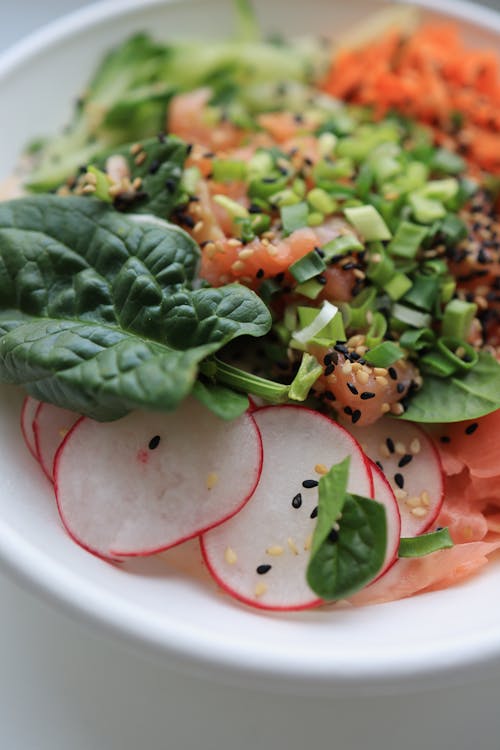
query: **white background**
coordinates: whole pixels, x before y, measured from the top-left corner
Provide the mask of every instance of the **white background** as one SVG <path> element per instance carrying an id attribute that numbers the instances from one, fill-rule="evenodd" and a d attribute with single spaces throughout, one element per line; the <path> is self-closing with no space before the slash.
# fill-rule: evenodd
<path id="1" fill-rule="evenodd" d="M 366 698 L 300 698 L 226 687 L 174 673 L 166 663 L 153 660 L 76 623 L 23 590 L 0 573 L 0 750 L 229 750 L 296 750 L 330 747 L 339 750 L 479 750 L 498 750 L 500 746 L 500 680 L 436 691 L 430 688 L 425 694 Z M 0 51 L 45 22 L 88 3 L 83 0 L 0 0 Z M 500 0 L 490 0 L 489 4 L 500 9 Z"/>

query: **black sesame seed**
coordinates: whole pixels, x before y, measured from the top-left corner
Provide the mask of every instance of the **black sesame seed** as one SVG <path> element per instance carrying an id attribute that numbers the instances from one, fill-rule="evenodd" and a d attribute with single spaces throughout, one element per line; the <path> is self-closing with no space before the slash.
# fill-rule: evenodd
<path id="1" fill-rule="evenodd" d="M 315 507 L 311 513 L 310 516 L 311 519 L 315 519 L 318 515 L 318 506 L 315 506 Z"/>
<path id="2" fill-rule="evenodd" d="M 361 393 L 360 398 L 363 400 L 368 400 L 373 398 L 377 395 L 375 393 L 366 391 Z"/>
<path id="3" fill-rule="evenodd" d="M 358 422 L 362 415 L 361 411 L 357 409 L 353 411 L 351 419 L 352 419 L 352 424 L 354 424 Z"/>
<path id="4" fill-rule="evenodd" d="M 156 173 L 159 169 L 161 165 L 161 161 L 158 159 L 154 159 L 151 163 L 148 170 L 149 174 L 156 174 Z"/>
<path id="5" fill-rule="evenodd" d="M 383 466 L 381 462 L 377 460 L 376 462 L 375 462 L 379 469 L 383 472 L 384 470 Z"/>
<path id="6" fill-rule="evenodd" d="M 330 363 L 330 364 L 326 366 L 324 371 L 324 375 L 328 376 L 332 374 L 333 373 L 335 369 L 335 365 L 332 363 Z"/>
<path id="7" fill-rule="evenodd" d="M 347 382 L 346 384 L 348 388 L 353 395 L 358 395 L 358 391 L 356 387 L 351 383 Z"/>
<path id="8" fill-rule="evenodd" d="M 479 423 L 476 422 L 472 423 L 465 428 L 465 434 L 470 435 L 474 433 L 477 429 L 479 425 L 477 424 Z"/>
<path id="9" fill-rule="evenodd" d="M 388 373 L 391 379 L 396 380 L 397 380 L 398 377 L 396 369 L 393 367 L 389 367 L 388 369 Z"/>
<path id="10" fill-rule="evenodd" d="M 284 279 L 285 275 L 284 272 L 279 272 L 274 276 L 274 280 L 278 283 L 281 283 Z"/>
<path id="11" fill-rule="evenodd" d="M 451 442 L 451 438 L 448 436 L 444 435 L 439 437 L 440 443 L 447 444 Z"/>
<path id="12" fill-rule="evenodd" d="M 169 178 L 165 180 L 165 186 L 167 190 L 170 194 L 172 194 L 176 191 L 177 187 L 177 183 L 173 178 Z"/>
<path id="13" fill-rule="evenodd" d="M 153 450 L 157 448 L 159 444 L 161 439 L 159 435 L 155 435 L 149 442 L 148 446 L 150 450 Z"/>
<path id="14" fill-rule="evenodd" d="M 302 486 L 307 489 L 314 488 L 318 486 L 318 481 L 313 479 L 307 479 L 302 482 Z"/>
<path id="15" fill-rule="evenodd" d="M 404 478 L 402 474 L 398 473 L 397 472 L 394 476 L 394 480 L 396 484 L 400 489 L 404 489 Z"/>
<path id="16" fill-rule="evenodd" d="M 323 395 L 324 395 L 324 398 L 330 401 L 335 401 L 336 399 L 335 395 L 329 390 L 326 390 Z"/>
<path id="17" fill-rule="evenodd" d="M 261 564 L 256 568 L 256 572 L 260 575 L 266 574 L 271 568 L 272 566 L 269 564 Z"/>
<path id="18" fill-rule="evenodd" d="M 404 392 L 406 386 L 401 382 L 399 382 L 396 387 L 397 393 L 400 394 Z"/>
<path id="19" fill-rule="evenodd" d="M 398 467 L 402 468 L 407 465 L 411 462 L 413 458 L 413 454 L 404 454 L 398 463 Z"/>
<path id="20" fill-rule="evenodd" d="M 386 440 L 386 445 L 390 453 L 394 453 L 395 449 L 394 443 L 392 439 L 389 436 Z"/>
<path id="21" fill-rule="evenodd" d="M 302 497 L 301 493 L 297 493 L 293 498 L 291 503 L 293 508 L 298 509 L 301 507 L 302 503 Z"/>
<path id="22" fill-rule="evenodd" d="M 345 406 L 343 410 L 346 415 L 351 416 L 352 416 L 353 412 L 352 408 L 349 406 Z"/>
<path id="23" fill-rule="evenodd" d="M 259 268 L 256 273 L 256 278 L 260 279 L 261 278 L 264 276 L 264 269 L 260 268 Z"/>
<path id="24" fill-rule="evenodd" d="M 338 531 L 332 528 L 328 536 L 328 541 L 334 544 L 338 541 L 338 537 L 339 537 Z"/>
<path id="25" fill-rule="evenodd" d="M 193 144 L 192 143 L 188 143 L 186 147 L 186 156 L 188 156 L 190 155 L 193 148 Z"/>

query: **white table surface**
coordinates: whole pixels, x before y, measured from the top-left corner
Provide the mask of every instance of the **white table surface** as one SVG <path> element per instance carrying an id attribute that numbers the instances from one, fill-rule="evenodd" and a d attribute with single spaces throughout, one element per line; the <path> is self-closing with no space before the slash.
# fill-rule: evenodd
<path id="1" fill-rule="evenodd" d="M 416 695 L 354 698 L 299 698 L 213 684 L 176 673 L 165 663 L 154 660 L 74 621 L 27 592 L 0 572 L 0 750 L 206 750 L 295 750 L 325 746 L 341 750 L 477 750 L 497 750 L 500 746 L 500 679 Z M 45 22 L 88 3 L 84 0 L 0 0 L 0 51 Z M 489 4 L 500 8 L 500 0 L 490 0 Z"/>

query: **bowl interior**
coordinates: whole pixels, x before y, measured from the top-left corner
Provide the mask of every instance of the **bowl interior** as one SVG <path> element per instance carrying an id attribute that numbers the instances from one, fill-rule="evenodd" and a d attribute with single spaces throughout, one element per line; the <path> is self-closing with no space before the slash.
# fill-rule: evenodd
<path id="1" fill-rule="evenodd" d="M 169 657 L 170 662 L 203 673 L 290 690 L 391 690 L 424 685 L 431 675 L 435 685 L 500 667 L 500 606 L 496 593 L 500 586 L 500 564 L 492 565 L 484 573 L 459 587 L 398 602 L 355 610 L 331 607 L 302 613 L 268 614 L 247 609 L 222 594 L 203 571 L 199 572 L 199 552 L 196 542 L 152 559 L 117 566 L 106 564 L 75 545 L 61 528 L 51 487 L 24 446 L 19 427 L 22 393 L 5 385 L 0 388 L 0 558 L 34 588 L 82 616 Z M 120 3 L 108 2 L 80 12 L 25 41 L 0 61 L 0 98 L 2 102 L 4 138 L 0 140 L 0 176 L 9 175 L 24 144 L 40 134 L 56 132 L 66 121 L 73 102 L 103 51 L 132 31 L 148 30 L 161 39 L 179 35 L 207 39 L 232 31 L 230 4 L 224 0 L 190 0 L 163 3 L 153 0 Z M 335 3 L 325 0 L 297 5 L 277 0 L 256 3 L 265 29 L 291 34 L 330 31 L 336 34 L 381 4 L 372 0 Z M 497 44 L 500 27 L 487 29 L 462 19 L 461 23 L 473 43 Z M 474 17 L 471 7 L 460 4 L 460 13 Z"/>

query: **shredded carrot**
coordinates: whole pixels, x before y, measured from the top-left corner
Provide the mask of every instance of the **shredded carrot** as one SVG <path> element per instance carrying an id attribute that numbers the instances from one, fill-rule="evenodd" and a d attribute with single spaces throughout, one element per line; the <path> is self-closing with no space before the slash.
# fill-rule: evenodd
<path id="1" fill-rule="evenodd" d="M 393 30 L 388 32 L 380 39 L 357 49 L 341 51 L 333 60 L 323 88 L 338 98 L 373 107 L 377 117 L 381 117 L 391 109 L 395 109 L 428 125 L 435 131 L 437 142 L 455 146 L 468 160 L 473 171 L 479 169 L 500 175 L 500 74 L 499 57 L 494 50 L 479 50 L 466 47 L 454 24 L 425 24 L 408 38 Z"/>

